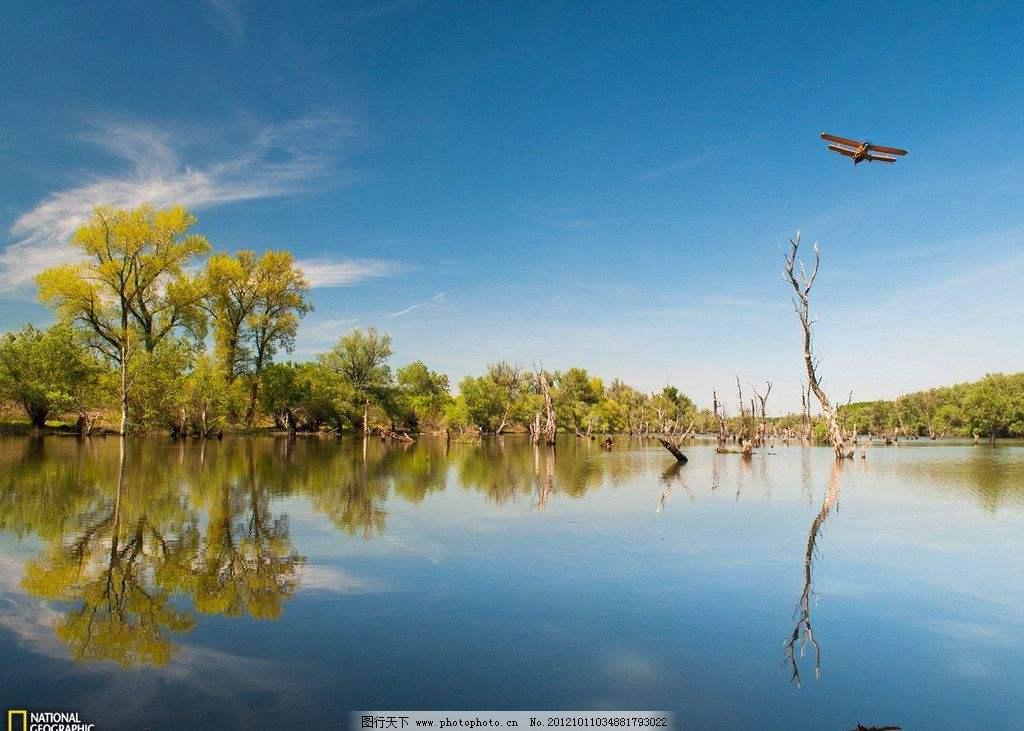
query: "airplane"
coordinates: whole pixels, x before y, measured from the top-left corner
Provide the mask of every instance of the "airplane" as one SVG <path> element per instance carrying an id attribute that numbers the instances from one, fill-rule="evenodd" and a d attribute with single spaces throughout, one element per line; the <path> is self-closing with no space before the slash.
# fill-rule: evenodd
<path id="1" fill-rule="evenodd" d="M 836 136 L 824 132 L 819 136 L 827 142 L 834 143 L 828 145 L 828 149 L 839 154 L 852 158 L 854 165 L 864 161 L 874 161 L 892 163 L 896 162 L 896 156 L 903 156 L 909 153 L 905 150 L 874 145 L 869 141 L 857 141 Z"/>

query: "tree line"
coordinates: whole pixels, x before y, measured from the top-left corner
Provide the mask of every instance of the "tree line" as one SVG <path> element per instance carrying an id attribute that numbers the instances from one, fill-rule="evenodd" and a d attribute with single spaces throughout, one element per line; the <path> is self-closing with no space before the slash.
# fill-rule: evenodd
<path id="1" fill-rule="evenodd" d="M 80 433 L 90 434 L 99 423 L 117 433 L 164 431 L 176 436 L 214 436 L 229 430 L 270 426 L 286 432 L 358 432 L 406 439 L 414 432 L 445 430 L 459 434 L 498 434 L 523 430 L 552 441 L 555 430 L 587 437 L 606 433 L 688 435 L 717 432 L 720 440 L 750 438 L 759 446 L 771 437 L 828 440 L 837 427 L 882 436 L 1024 436 L 1024 374 L 987 376 L 982 381 L 906 395 L 897 400 L 846 404 L 821 417 L 810 417 L 808 392 L 803 415 L 766 416 L 770 386 L 747 405 L 737 378 L 739 411 L 729 418 L 715 393 L 713 410 L 700 409 L 673 385 L 651 394 L 617 379 L 607 383 L 579 366 L 556 372 L 501 361 L 488 365 L 484 374 L 463 377 L 453 394 L 448 377 L 419 361 L 392 370 L 392 339 L 371 327 L 343 333 L 333 347 L 304 363 L 281 359 L 293 351 L 301 319 L 313 309 L 306 277 L 289 251 L 214 253 L 209 240 L 193 231 L 197 219 L 182 206 L 158 209 L 145 205 L 129 210 L 100 207 L 70 238 L 79 260 L 46 270 L 36 278 L 39 300 L 54 309 L 57 324 L 45 329 L 29 325 L 0 337 L 0 399 L 22 411 L 32 426 L 42 428 L 50 421 L 72 422 Z"/>

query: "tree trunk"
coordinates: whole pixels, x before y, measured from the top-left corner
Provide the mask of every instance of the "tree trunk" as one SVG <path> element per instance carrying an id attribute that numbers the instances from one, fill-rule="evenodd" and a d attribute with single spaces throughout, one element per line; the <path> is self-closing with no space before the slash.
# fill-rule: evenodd
<path id="1" fill-rule="evenodd" d="M 540 378 L 540 383 L 545 402 L 546 420 L 544 431 L 547 445 L 551 446 L 555 445 L 557 432 L 554 405 L 546 375 L 542 372 Z"/>
<path id="2" fill-rule="evenodd" d="M 126 433 L 128 419 L 128 408 L 129 404 L 128 397 L 128 349 L 126 345 L 120 349 L 120 402 L 121 406 L 120 427 L 120 433 L 123 437 Z"/>
<path id="3" fill-rule="evenodd" d="M 994 426 L 990 433 L 989 442 L 990 446 L 996 446 L 997 430 Z"/>
<path id="4" fill-rule="evenodd" d="M 42 406 L 27 406 L 26 410 L 32 425 L 36 429 L 43 429 L 49 413 L 49 408 Z"/>
<path id="5" fill-rule="evenodd" d="M 363 427 L 363 431 L 364 437 L 368 435 L 370 430 L 369 425 L 369 419 L 368 415 L 369 409 L 369 399 L 367 398 L 364 402 Z"/>
<path id="6" fill-rule="evenodd" d="M 714 415 L 717 422 L 717 442 L 716 451 L 722 454 L 726 449 L 727 437 L 724 410 L 724 405 L 722 408 L 722 414 L 719 413 L 719 403 L 717 397 L 717 391 L 713 391 L 713 401 Z"/>
<path id="7" fill-rule="evenodd" d="M 245 418 L 245 425 L 250 428 L 254 422 L 258 404 L 259 390 L 259 383 L 258 376 L 253 375 L 250 391 L 250 397 L 249 404 L 246 411 Z"/>
<path id="8" fill-rule="evenodd" d="M 678 463 L 683 464 L 687 463 L 688 459 L 680 450 L 676 445 L 665 439 L 659 437 L 658 440 L 664 448 L 670 452 L 676 459 Z"/>

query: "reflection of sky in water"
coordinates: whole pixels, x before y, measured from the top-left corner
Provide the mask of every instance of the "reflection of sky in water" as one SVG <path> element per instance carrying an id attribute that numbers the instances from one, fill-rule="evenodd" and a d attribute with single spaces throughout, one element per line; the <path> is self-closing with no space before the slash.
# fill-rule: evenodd
<path id="1" fill-rule="evenodd" d="M 212 566 L 213 544 L 250 556 L 258 588 L 261 562 L 296 557 L 297 588 L 281 580 L 278 619 L 260 619 L 260 609 L 224 612 L 202 587 L 179 577 L 170 605 L 195 618 L 192 630 L 168 635 L 179 648 L 164 666 L 74 662 L 53 627 L 81 602 L 41 599 L 25 589 L 25 568 L 52 547 L 73 544 L 77 532 L 115 503 L 118 463 L 117 441 L 0 442 L 4 533 L 0 537 L 0 683 L 11 703 L 74 710 L 103 725 L 337 727 L 340 714 L 351 708 L 670 709 L 700 727 L 852 727 L 858 722 L 921 728 L 1011 727 L 1024 710 L 1016 672 L 1024 658 L 1023 534 L 1024 450 L 959 447 L 878 448 L 840 469 L 838 499 L 822 526 L 814 554 L 810 617 L 822 654 L 821 678 L 815 680 L 813 647 L 799 660 L 802 688 L 790 683 L 783 645 L 794 628 L 810 525 L 821 508 L 832 470 L 829 450 L 779 449 L 748 464 L 694 445 L 690 463 L 676 473 L 661 447 L 621 446 L 610 454 L 566 439 L 552 464 L 517 437 L 498 445 L 418 444 L 406 450 L 351 442 L 236 441 L 184 448 L 156 441 L 129 446 L 120 514 L 132 527 L 144 516 L 169 546 L 147 538 L 141 583 L 159 581 L 172 555 Z"/>

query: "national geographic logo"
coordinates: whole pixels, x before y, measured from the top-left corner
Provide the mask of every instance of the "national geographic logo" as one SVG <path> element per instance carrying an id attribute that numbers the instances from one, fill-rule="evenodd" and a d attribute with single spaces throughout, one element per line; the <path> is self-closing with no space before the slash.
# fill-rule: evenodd
<path id="1" fill-rule="evenodd" d="M 12 710 L 7 711 L 7 731 L 94 731 L 95 724 L 82 721 L 78 713 L 56 712 L 31 712 L 27 710 Z"/>

